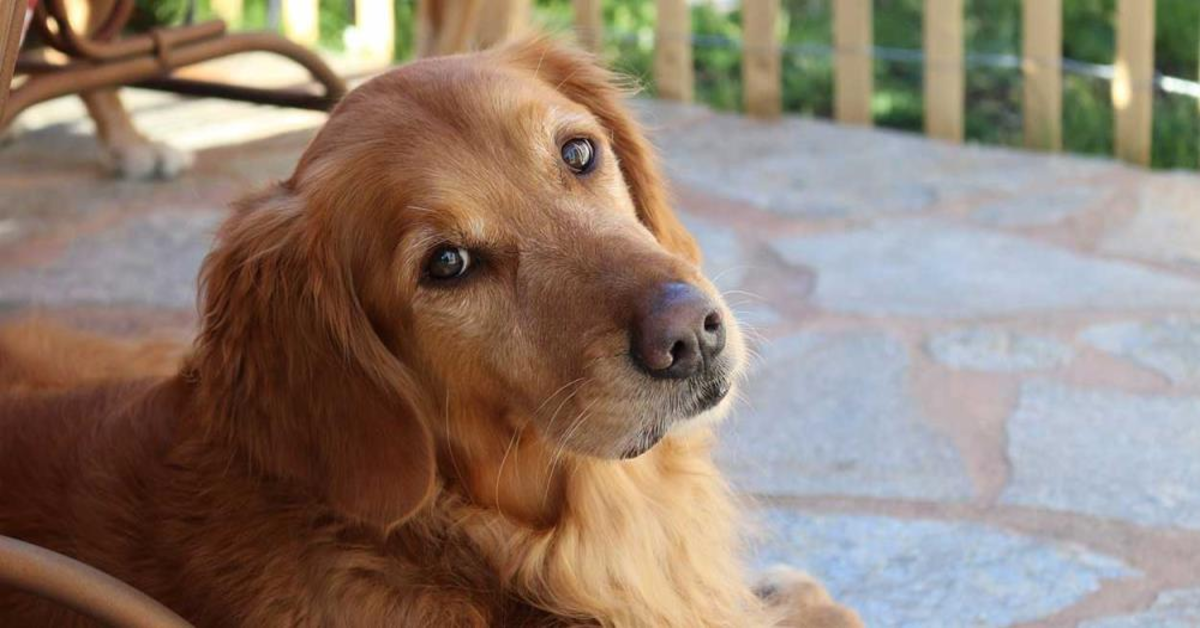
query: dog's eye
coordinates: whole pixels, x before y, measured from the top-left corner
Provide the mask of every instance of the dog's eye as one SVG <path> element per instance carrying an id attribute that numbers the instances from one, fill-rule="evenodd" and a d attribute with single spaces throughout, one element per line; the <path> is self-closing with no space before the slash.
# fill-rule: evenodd
<path id="1" fill-rule="evenodd" d="M 590 140 L 582 138 L 576 138 L 565 143 L 561 149 L 561 155 L 564 162 L 575 174 L 585 174 L 593 169 L 596 161 L 594 147 Z"/>
<path id="2" fill-rule="evenodd" d="M 427 273 L 430 278 L 436 280 L 446 280 L 463 276 L 471 266 L 471 257 L 469 251 L 461 247 L 443 246 L 434 251 L 427 264 Z"/>

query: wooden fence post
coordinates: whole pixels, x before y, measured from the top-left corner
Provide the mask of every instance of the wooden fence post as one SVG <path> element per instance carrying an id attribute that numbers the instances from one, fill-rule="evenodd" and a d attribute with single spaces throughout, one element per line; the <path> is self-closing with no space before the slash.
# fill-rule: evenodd
<path id="1" fill-rule="evenodd" d="M 221 19 L 225 21 L 228 26 L 233 27 L 240 25 L 243 18 L 243 0 L 211 0 L 211 7 L 214 14 Z"/>
<path id="2" fill-rule="evenodd" d="M 694 85 L 691 34 L 691 19 L 687 0 L 657 0 L 657 12 L 654 60 L 654 76 L 658 98 L 691 102 L 694 97 Z"/>
<path id="3" fill-rule="evenodd" d="M 781 112 L 781 52 L 777 36 L 779 9 L 779 0 L 743 0 L 742 11 L 743 59 L 742 66 L 744 99 L 746 110 L 752 116 L 768 118 L 778 117 Z"/>
<path id="4" fill-rule="evenodd" d="M 528 27 L 532 6 L 532 0 L 445 0 L 437 3 L 432 0 L 417 0 L 416 29 L 417 53 L 419 57 L 453 54 L 491 47 L 519 34 Z"/>
<path id="5" fill-rule="evenodd" d="M 481 0 L 417 0 L 415 23 L 416 56 L 420 58 L 431 56 L 446 55 L 465 52 L 471 48 L 477 29 Z"/>
<path id="6" fill-rule="evenodd" d="M 1115 152 L 1118 158 L 1141 165 L 1149 165 L 1151 158 L 1152 121 L 1154 89 L 1153 83 L 1154 45 L 1154 0 L 1118 0 L 1116 56 L 1112 86 L 1112 97 L 1115 119 Z"/>
<path id="7" fill-rule="evenodd" d="M 482 6 L 479 12 L 479 18 L 477 35 L 475 41 L 476 46 L 481 49 L 493 46 L 521 33 L 529 26 L 532 9 L 532 0 L 478 0 Z"/>
<path id="8" fill-rule="evenodd" d="M 1023 0 L 1022 15 L 1023 19 L 1022 46 L 1023 102 L 1024 143 L 1026 147 L 1051 151 L 1061 151 L 1062 83 L 1062 0 Z"/>
<path id="9" fill-rule="evenodd" d="M 355 0 L 355 27 L 360 40 L 360 52 L 374 64 L 384 66 L 392 64 L 395 49 L 395 27 L 394 0 Z"/>
<path id="10" fill-rule="evenodd" d="M 833 0 L 835 65 L 834 90 L 834 118 L 841 123 L 865 125 L 872 125 L 871 101 L 873 89 L 872 47 L 873 43 L 872 0 Z"/>
<path id="11" fill-rule="evenodd" d="M 924 0 L 923 32 L 925 60 L 924 69 L 924 108 L 926 133 L 931 137 L 954 142 L 962 142 L 964 133 L 964 87 L 965 79 L 964 62 L 963 7 L 962 0 Z"/>
<path id="12" fill-rule="evenodd" d="M 604 30 L 601 0 L 573 0 L 574 14 L 574 26 L 577 38 L 583 48 L 593 53 L 598 54 L 602 53 L 604 41 Z"/>
<path id="13" fill-rule="evenodd" d="M 299 44 L 307 46 L 315 46 L 319 39 L 319 13 L 317 0 L 282 0 L 282 13 L 283 33 L 290 39 Z"/>

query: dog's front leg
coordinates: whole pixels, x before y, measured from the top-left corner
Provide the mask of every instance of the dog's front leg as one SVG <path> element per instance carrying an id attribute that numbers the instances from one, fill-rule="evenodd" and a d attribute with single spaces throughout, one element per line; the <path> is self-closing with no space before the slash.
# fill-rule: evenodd
<path id="1" fill-rule="evenodd" d="M 97 135 L 105 151 L 109 167 L 115 175 L 127 179 L 173 178 L 191 166 L 193 159 L 191 154 L 160 143 L 153 142 L 141 134 L 135 127 L 118 95 L 117 90 L 113 88 L 96 90 L 82 93 L 81 97 L 96 126 Z"/>

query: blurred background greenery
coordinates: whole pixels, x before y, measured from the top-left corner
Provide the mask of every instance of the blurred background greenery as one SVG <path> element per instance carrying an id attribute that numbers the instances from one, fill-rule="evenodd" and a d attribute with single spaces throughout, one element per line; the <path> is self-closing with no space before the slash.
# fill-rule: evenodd
<path id="1" fill-rule="evenodd" d="M 965 0 L 965 31 L 968 66 L 966 81 L 966 135 L 970 142 L 1019 146 L 1021 142 L 1021 75 L 1017 66 L 980 62 L 1001 55 L 1019 56 L 1021 44 L 1020 0 Z M 895 53 L 875 61 L 875 91 L 871 107 L 877 126 L 921 132 L 922 126 L 922 65 L 913 52 L 921 51 L 922 0 L 873 0 L 875 46 Z M 826 118 L 831 117 L 833 92 L 831 0 L 782 0 L 783 98 L 785 111 Z M 721 110 L 741 109 L 741 17 L 736 2 L 711 0 L 695 3 L 692 9 L 697 99 Z M 1113 115 L 1107 79 L 1069 72 L 1064 74 L 1063 119 L 1064 150 L 1110 156 L 1113 145 Z M 651 73 L 655 11 L 653 0 L 604 0 L 606 56 L 615 67 L 639 79 L 649 93 L 655 92 Z M 1196 81 L 1200 61 L 1200 0 L 1157 0 L 1155 66 L 1164 75 Z M 1159 168 L 1196 168 L 1200 163 L 1200 108 L 1193 97 L 1156 91 L 1152 166 Z M 1115 52 L 1115 0 L 1063 0 L 1064 58 L 1091 64 L 1111 64 Z M 344 32 L 352 23 L 352 0 L 320 0 L 321 44 L 335 50 L 343 47 Z M 569 32 L 572 19 L 571 0 L 535 0 L 535 21 L 551 32 Z M 411 58 L 415 0 L 398 0 L 396 14 L 397 60 Z M 187 0 L 141 0 L 146 21 L 171 22 L 182 18 Z M 273 23 L 267 0 L 245 0 L 244 28 L 264 28 Z M 207 0 L 197 0 L 197 14 L 209 15 Z"/>

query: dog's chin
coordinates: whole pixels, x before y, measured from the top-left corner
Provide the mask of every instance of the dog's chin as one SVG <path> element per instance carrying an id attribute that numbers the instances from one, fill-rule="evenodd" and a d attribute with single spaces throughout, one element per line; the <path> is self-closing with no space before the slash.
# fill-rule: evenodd
<path id="1" fill-rule="evenodd" d="M 625 460 L 629 460 L 637 458 L 649 451 L 663 439 L 669 430 L 669 428 L 661 424 L 656 424 L 642 431 L 638 436 L 634 444 L 621 452 L 617 459 Z"/>
<path id="2" fill-rule="evenodd" d="M 722 392 L 714 398 L 708 399 L 706 403 L 698 404 L 694 413 L 685 420 L 676 421 L 672 426 L 672 431 L 683 433 L 688 431 L 712 426 L 723 420 L 729 413 L 736 397 L 736 384 L 731 382 L 724 387 Z"/>

